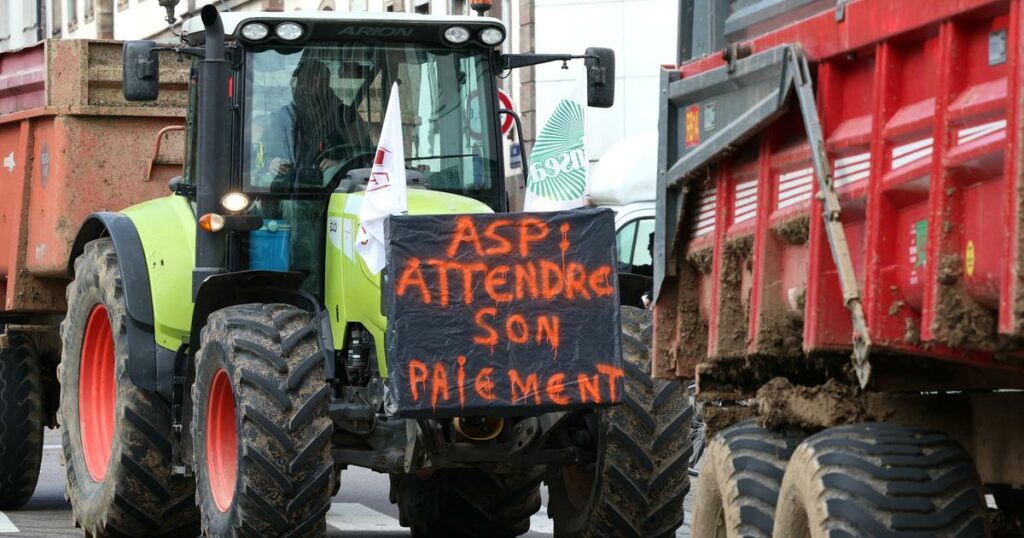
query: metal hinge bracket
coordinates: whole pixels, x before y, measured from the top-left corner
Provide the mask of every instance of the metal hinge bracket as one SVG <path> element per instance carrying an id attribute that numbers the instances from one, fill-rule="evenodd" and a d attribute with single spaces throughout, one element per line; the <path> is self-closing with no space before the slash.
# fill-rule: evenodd
<path id="1" fill-rule="evenodd" d="M 848 0 L 837 0 L 835 11 L 835 20 L 838 22 L 842 22 L 845 18 L 846 11 L 845 11 Z"/>
<path id="2" fill-rule="evenodd" d="M 871 368 L 868 357 L 871 342 L 867 327 L 860 291 L 841 219 L 841 207 L 835 188 L 834 179 L 816 106 L 808 62 L 800 49 L 794 45 L 787 52 L 793 76 L 793 85 L 796 92 L 811 150 L 812 159 L 819 186 L 817 198 L 822 204 L 822 212 L 827 238 L 840 282 L 844 303 L 851 313 L 853 329 L 853 366 L 862 389 L 870 380 Z"/>

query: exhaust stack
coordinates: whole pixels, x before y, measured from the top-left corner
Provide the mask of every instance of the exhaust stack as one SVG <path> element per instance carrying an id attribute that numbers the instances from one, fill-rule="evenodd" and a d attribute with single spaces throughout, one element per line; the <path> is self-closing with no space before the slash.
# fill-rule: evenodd
<path id="1" fill-rule="evenodd" d="M 199 63 L 199 92 L 198 99 L 199 115 L 197 133 L 198 143 L 196 193 L 197 215 L 220 212 L 219 199 L 228 192 L 230 167 L 229 158 L 231 153 L 229 125 L 231 117 L 231 103 L 228 94 L 228 79 L 230 75 L 230 64 L 225 58 L 225 42 L 224 29 L 218 10 L 211 4 L 201 9 L 201 19 L 205 28 L 205 57 Z M 225 232 L 208 232 L 197 227 L 195 266 L 193 274 L 193 300 L 197 295 L 199 287 L 206 278 L 225 271 Z"/>

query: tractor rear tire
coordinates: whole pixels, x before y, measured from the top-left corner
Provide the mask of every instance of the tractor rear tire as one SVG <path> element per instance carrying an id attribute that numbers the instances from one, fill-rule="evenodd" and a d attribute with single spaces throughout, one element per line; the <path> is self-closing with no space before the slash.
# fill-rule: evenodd
<path id="1" fill-rule="evenodd" d="M 650 358 L 651 320 L 649 312 L 637 308 L 623 306 L 622 314 L 625 392 L 619 405 L 597 410 L 597 461 L 589 466 L 550 466 L 546 478 L 550 493 L 549 513 L 554 521 L 556 536 L 589 537 L 615 536 L 652 538 L 674 535 L 684 520 L 684 499 L 690 487 L 688 468 L 691 453 L 690 426 L 693 410 L 684 385 L 676 381 L 660 381 L 652 379 Z"/>
<path id="2" fill-rule="evenodd" d="M 31 340 L 21 335 L 12 335 L 9 347 L 0 352 L 0 510 L 12 510 L 21 507 L 31 499 L 38 481 L 43 445 L 43 413 L 42 392 L 39 356 Z"/>
<path id="3" fill-rule="evenodd" d="M 776 503 L 788 460 L 802 439 L 801 434 L 774 432 L 763 428 L 752 418 L 725 428 L 712 439 L 705 450 L 695 494 L 691 535 L 712 538 L 732 538 L 736 537 L 771 538 Z"/>
<path id="4" fill-rule="evenodd" d="M 316 331 L 310 313 L 285 304 L 250 304 L 224 308 L 211 314 L 202 332 L 192 396 L 193 452 L 203 533 L 210 536 L 323 536 L 326 532 L 326 514 L 329 510 L 335 472 L 330 450 L 333 427 L 327 412 L 331 391 L 324 374 L 325 359 L 318 344 Z"/>
<path id="5" fill-rule="evenodd" d="M 497 474 L 475 469 L 452 469 L 435 471 L 429 478 L 420 478 L 414 475 L 392 475 L 392 485 L 399 508 L 401 525 L 411 528 L 413 536 L 419 538 L 471 538 L 481 536 L 509 538 L 529 532 L 530 518 L 542 507 L 539 487 L 543 474 L 541 467 L 518 474 Z"/>
<path id="6" fill-rule="evenodd" d="M 84 253 L 75 261 L 75 279 L 67 288 L 68 312 L 61 326 L 62 358 L 57 370 L 62 393 L 58 417 L 62 428 L 62 446 L 67 478 L 66 493 L 71 503 L 75 520 L 88 536 L 169 536 L 195 535 L 198 531 L 198 514 L 194 502 L 195 483 L 191 477 L 172 476 L 171 412 L 168 405 L 155 394 L 143 391 L 132 383 L 127 372 L 128 351 L 126 334 L 128 318 L 120 269 L 111 239 L 105 238 L 87 243 Z"/>
<path id="7" fill-rule="evenodd" d="M 968 537 L 988 536 L 986 506 L 973 462 L 960 445 L 942 433 L 884 423 L 870 423 L 833 427 L 806 439 L 795 451 L 786 471 L 776 510 L 774 529 L 775 535 L 808 538 L 851 536 L 894 537 L 899 536 Z"/>

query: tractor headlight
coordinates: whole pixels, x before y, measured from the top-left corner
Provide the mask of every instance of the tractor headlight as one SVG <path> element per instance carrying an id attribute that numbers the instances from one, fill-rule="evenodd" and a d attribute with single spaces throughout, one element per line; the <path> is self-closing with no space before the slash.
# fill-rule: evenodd
<path id="1" fill-rule="evenodd" d="M 241 34 L 246 40 L 257 41 L 265 39 L 269 34 L 269 28 L 265 24 L 257 22 L 249 23 L 243 26 L 241 30 Z"/>
<path id="2" fill-rule="evenodd" d="M 286 22 L 278 25 L 275 29 L 276 35 L 280 38 L 287 41 L 293 41 L 302 37 L 304 31 L 302 26 L 293 22 Z"/>
<path id="3" fill-rule="evenodd" d="M 492 28 L 486 28 L 479 33 L 481 41 L 487 45 L 492 46 L 500 44 L 504 39 L 504 34 L 497 28 L 490 27 Z"/>
<path id="4" fill-rule="evenodd" d="M 446 40 L 454 44 L 461 44 L 467 42 L 470 37 L 470 32 L 465 27 L 459 26 L 453 26 L 446 29 L 444 33 L 444 36 Z"/>
<path id="5" fill-rule="evenodd" d="M 240 212 L 249 207 L 250 203 L 249 197 L 242 193 L 236 192 L 232 192 L 221 198 L 221 204 L 225 209 L 231 212 Z"/>

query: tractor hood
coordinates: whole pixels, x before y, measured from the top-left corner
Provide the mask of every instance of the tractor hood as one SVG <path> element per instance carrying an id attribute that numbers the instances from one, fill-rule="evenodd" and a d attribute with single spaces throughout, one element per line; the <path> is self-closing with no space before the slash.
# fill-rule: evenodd
<path id="1" fill-rule="evenodd" d="M 414 189 L 408 189 L 408 215 L 432 215 L 477 213 L 491 213 L 492 211 L 488 206 L 474 199 L 445 192 Z M 377 289 L 381 288 L 379 275 L 373 275 L 357 253 L 352 261 L 358 265 L 363 276 Z M 346 203 L 346 214 L 349 209 L 353 209 L 357 222 L 359 209 L 363 197 L 361 193 L 352 193 Z"/>
<path id="2" fill-rule="evenodd" d="M 333 194 L 328 205 L 325 288 L 325 305 L 331 316 L 332 334 L 336 342 L 342 342 L 346 336 L 345 328 L 351 324 L 358 324 L 370 331 L 376 341 L 377 355 L 381 372 L 387 372 L 384 364 L 383 335 L 386 325 L 386 319 L 381 312 L 380 276 L 371 273 L 355 249 L 355 240 L 359 225 L 358 215 L 363 199 L 363 193 Z M 408 206 L 410 215 L 476 214 L 493 212 L 487 205 L 474 199 L 444 192 L 410 188 L 408 192 Z"/>

